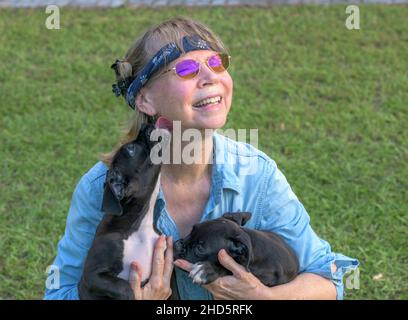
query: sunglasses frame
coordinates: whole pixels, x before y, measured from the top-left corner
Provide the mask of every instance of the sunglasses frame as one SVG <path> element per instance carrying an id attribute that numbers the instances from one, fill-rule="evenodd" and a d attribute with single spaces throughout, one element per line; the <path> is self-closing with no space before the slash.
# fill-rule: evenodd
<path id="1" fill-rule="evenodd" d="M 215 55 L 225 56 L 228 57 L 228 66 L 222 71 L 226 71 L 229 68 L 230 64 L 231 56 L 226 53 L 220 52 L 215 52 L 214 54 L 209 56 L 208 58 L 203 61 L 204 60 L 188 59 L 184 59 L 187 60 L 194 60 L 194 61 L 199 63 L 198 70 L 197 74 L 190 78 L 191 77 L 183 77 L 178 75 L 176 71 L 176 67 L 171 68 L 163 72 L 162 75 L 166 74 L 166 73 L 171 71 L 174 70 L 174 73 L 180 78 L 184 80 L 189 80 L 195 78 L 200 72 L 202 63 L 204 62 L 210 70 L 216 73 L 222 73 L 220 72 L 216 72 L 213 68 L 209 66 L 209 60 Z M 183 60 L 179 62 L 178 63 L 185 61 Z"/>

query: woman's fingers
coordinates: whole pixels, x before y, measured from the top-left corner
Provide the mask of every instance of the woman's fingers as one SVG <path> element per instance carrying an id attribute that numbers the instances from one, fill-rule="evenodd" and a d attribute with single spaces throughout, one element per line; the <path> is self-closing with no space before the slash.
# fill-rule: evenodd
<path id="1" fill-rule="evenodd" d="M 167 246 L 164 259 L 165 261 L 163 275 L 164 285 L 170 287 L 170 282 L 173 269 L 173 240 L 171 236 L 170 235 L 167 239 Z"/>
<path id="2" fill-rule="evenodd" d="M 164 257 L 165 245 L 165 236 L 161 235 L 157 241 L 156 242 L 153 255 L 153 260 L 152 273 L 149 281 L 152 287 L 155 288 L 160 288 L 162 283 L 163 274 L 165 261 Z"/>
<path id="3" fill-rule="evenodd" d="M 174 265 L 175 265 L 180 268 L 186 271 L 190 272 L 192 270 L 193 266 L 191 263 L 183 259 L 176 259 L 178 260 L 174 261 Z"/>
<path id="4" fill-rule="evenodd" d="M 243 274 L 247 273 L 246 269 L 241 265 L 236 262 L 225 250 L 226 249 L 221 249 L 218 254 L 218 257 L 219 261 L 224 267 L 232 272 L 234 276 L 238 277 L 236 278 L 241 278 Z"/>
<path id="5" fill-rule="evenodd" d="M 141 287 L 142 271 L 140 267 L 137 262 L 133 262 L 132 261 L 131 266 L 129 273 L 129 281 L 134 294 L 136 300 L 142 300 L 142 291 Z"/>
<path id="6" fill-rule="evenodd" d="M 170 284 L 173 267 L 173 245 L 171 236 L 167 240 L 167 250 L 166 247 L 166 237 L 162 235 L 156 242 L 154 249 L 152 261 L 152 270 L 150 278 L 147 284 L 141 289 L 142 270 L 137 262 L 132 262 L 129 277 L 129 281 L 133 290 L 136 300 L 147 299 L 167 299 L 171 294 Z"/>

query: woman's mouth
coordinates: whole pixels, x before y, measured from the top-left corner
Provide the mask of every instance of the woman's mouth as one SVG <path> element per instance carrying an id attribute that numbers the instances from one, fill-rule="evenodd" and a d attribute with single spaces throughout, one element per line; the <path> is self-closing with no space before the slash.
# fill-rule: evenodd
<path id="1" fill-rule="evenodd" d="M 222 97 L 220 96 L 215 97 L 206 99 L 205 99 L 196 104 L 193 105 L 193 108 L 205 111 L 210 110 L 217 109 L 222 101 Z"/>

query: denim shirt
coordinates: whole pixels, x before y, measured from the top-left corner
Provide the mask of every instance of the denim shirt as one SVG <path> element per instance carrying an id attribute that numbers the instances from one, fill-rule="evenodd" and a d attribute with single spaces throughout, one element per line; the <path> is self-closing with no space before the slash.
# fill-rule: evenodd
<path id="1" fill-rule="evenodd" d="M 234 141 L 218 133 L 213 134 L 214 149 L 214 159 L 212 169 L 212 179 L 209 198 L 202 215 L 201 221 L 218 218 L 226 212 L 243 211 L 252 212 L 252 217 L 244 227 L 272 231 L 280 235 L 291 247 L 299 258 L 300 273 L 308 272 L 320 275 L 332 281 L 337 289 L 337 299 L 343 299 L 343 276 L 347 271 L 357 269 L 359 261 L 331 251 L 329 243 L 318 237 L 311 227 L 309 215 L 290 187 L 285 177 L 272 159 L 249 144 Z M 82 275 L 83 267 L 88 251 L 93 241 L 96 229 L 105 214 L 101 210 L 104 184 L 108 167 L 99 161 L 80 180 L 74 192 L 66 223 L 65 233 L 59 242 L 57 255 L 53 263 L 53 268 L 59 271 L 59 289 L 45 289 L 45 299 L 78 299 L 78 284 Z M 180 237 L 176 224 L 166 209 L 166 201 L 161 188 L 154 209 L 156 225 L 160 231 L 177 241 Z M 175 268 L 178 288 L 181 299 L 212 299 L 212 294 L 198 284 L 194 284 L 185 271 Z M 331 268 L 333 262 L 338 267 L 334 273 Z"/>

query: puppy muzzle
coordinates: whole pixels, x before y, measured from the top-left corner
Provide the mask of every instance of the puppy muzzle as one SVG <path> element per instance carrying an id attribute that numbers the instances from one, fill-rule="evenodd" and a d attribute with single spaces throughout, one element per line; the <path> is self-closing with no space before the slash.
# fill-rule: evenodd
<path id="1" fill-rule="evenodd" d="M 175 259 L 184 258 L 185 256 L 186 251 L 184 247 L 184 244 L 182 239 L 175 241 L 173 248 L 174 246 L 174 257 Z"/>

